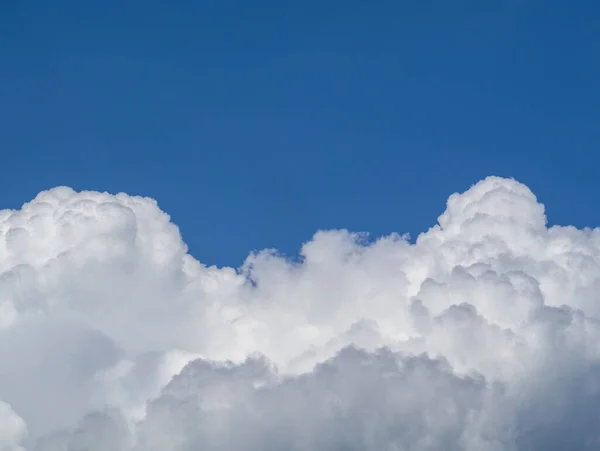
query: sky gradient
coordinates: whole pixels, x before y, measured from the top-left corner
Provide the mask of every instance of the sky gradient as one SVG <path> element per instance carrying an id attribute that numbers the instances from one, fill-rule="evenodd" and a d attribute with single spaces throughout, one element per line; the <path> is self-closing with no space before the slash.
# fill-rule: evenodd
<path id="1" fill-rule="evenodd" d="M 487 175 L 511 176 L 528 185 L 546 205 L 550 222 L 594 226 L 600 224 L 600 209 L 590 207 L 597 203 L 600 132 L 600 3 L 593 1 L 471 1 L 293 2 L 269 1 L 145 2 L 12 1 L 0 4 L 0 189 L 0 207 L 17 208 L 41 191 L 57 185 L 154 197 L 179 227 L 193 255 L 208 264 L 239 266 L 250 250 L 274 247 L 292 255 L 316 230 L 343 227 L 379 235 L 394 232 L 417 234 L 431 226 L 452 192 L 463 191 Z"/>

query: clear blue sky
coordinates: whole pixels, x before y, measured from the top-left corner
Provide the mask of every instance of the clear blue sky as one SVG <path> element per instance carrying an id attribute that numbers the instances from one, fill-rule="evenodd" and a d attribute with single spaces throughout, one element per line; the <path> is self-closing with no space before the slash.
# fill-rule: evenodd
<path id="1" fill-rule="evenodd" d="M 206 263 L 239 265 L 249 250 L 272 246 L 291 254 L 319 228 L 347 228 L 379 235 L 395 231 L 417 233 L 429 227 L 443 210 L 446 197 L 488 175 L 513 176 L 530 186 L 547 207 L 551 222 L 599 226 L 600 104 L 600 4 L 599 0 L 395 1 L 144 1 L 1 0 L 0 9 L 0 207 L 16 208 L 42 190 L 56 185 L 154 196 L 180 227 L 192 253 Z"/>

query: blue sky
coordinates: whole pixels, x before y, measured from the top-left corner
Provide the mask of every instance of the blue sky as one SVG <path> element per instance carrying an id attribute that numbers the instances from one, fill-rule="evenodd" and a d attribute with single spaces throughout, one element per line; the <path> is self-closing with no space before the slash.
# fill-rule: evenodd
<path id="1" fill-rule="evenodd" d="M 291 254 L 319 228 L 344 228 L 381 235 L 395 231 L 417 233 L 434 224 L 450 193 L 463 190 L 487 175 L 512 176 L 529 185 L 547 207 L 551 223 L 600 225 L 598 165 L 600 144 L 600 6 L 597 1 L 510 0 L 482 1 L 245 1 L 30 1 L 4 0 L 0 4 L 0 207 L 16 208 L 42 190 L 58 185 L 153 196 L 180 227 L 192 253 L 205 263 L 238 266 L 250 250 L 274 246 Z"/>

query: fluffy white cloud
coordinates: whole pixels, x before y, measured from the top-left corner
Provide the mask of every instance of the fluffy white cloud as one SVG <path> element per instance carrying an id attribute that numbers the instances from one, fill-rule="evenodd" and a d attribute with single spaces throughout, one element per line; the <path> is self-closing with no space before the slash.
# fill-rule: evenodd
<path id="1" fill-rule="evenodd" d="M 8 404 L 0 400 L 0 451 L 22 451 L 23 449 L 20 445 L 22 440 L 26 434 L 26 425 L 22 418 L 18 416 Z"/>
<path id="2" fill-rule="evenodd" d="M 412 242 L 397 234 L 375 240 L 343 230 L 321 231 L 301 247 L 300 258 L 293 262 L 270 250 L 250 255 L 241 269 L 206 267 L 189 255 L 177 229 L 151 199 L 59 188 L 44 192 L 17 211 L 0 210 L 0 400 L 0 451 L 26 449 L 38 451 L 267 450 L 529 450 L 538 451 L 599 449 L 600 434 L 600 229 L 547 228 L 544 208 L 527 187 L 513 180 L 489 177 L 462 194 L 452 194 L 438 224 Z"/>

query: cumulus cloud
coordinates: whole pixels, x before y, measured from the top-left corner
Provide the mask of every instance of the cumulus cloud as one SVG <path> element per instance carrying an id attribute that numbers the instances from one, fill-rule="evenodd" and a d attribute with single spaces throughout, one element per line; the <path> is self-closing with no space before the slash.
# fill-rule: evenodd
<path id="1" fill-rule="evenodd" d="M 19 445 L 26 434 L 26 427 L 25 423 L 21 417 L 19 417 L 7 403 L 0 401 L 0 451 L 21 451 L 24 449 Z"/>
<path id="2" fill-rule="evenodd" d="M 43 192 L 19 210 L 0 212 L 0 450 L 64 451 L 305 450 L 395 450 L 538 451 L 599 449 L 600 433 L 600 229 L 547 226 L 544 208 L 527 187 L 511 179 L 489 177 L 460 194 L 453 194 L 436 225 L 411 242 L 401 234 L 374 239 L 344 230 L 320 231 L 301 247 L 299 258 L 290 261 L 271 249 L 251 254 L 239 269 L 208 267 L 189 255 L 177 228 L 152 199 L 58 188 Z"/>

